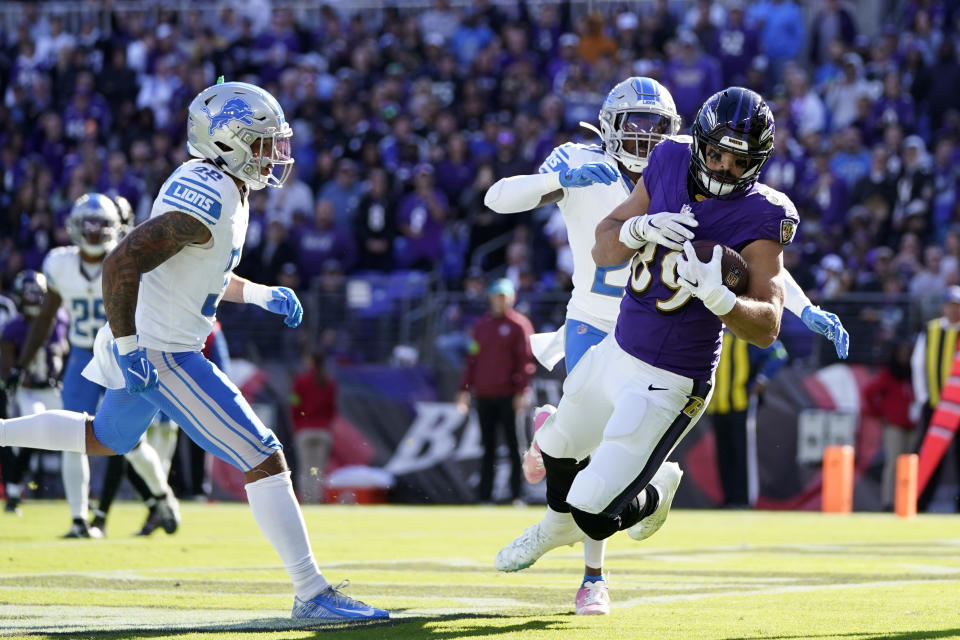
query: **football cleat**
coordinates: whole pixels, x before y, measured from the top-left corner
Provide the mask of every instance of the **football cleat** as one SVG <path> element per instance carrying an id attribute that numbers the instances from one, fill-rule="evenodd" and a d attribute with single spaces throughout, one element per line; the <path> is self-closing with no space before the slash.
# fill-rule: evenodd
<path id="1" fill-rule="evenodd" d="M 649 515 L 627 530 L 628 535 L 635 540 L 640 541 L 648 538 L 661 528 L 665 521 L 670 509 L 671 504 L 683 474 L 678 464 L 673 462 L 665 462 L 653 477 L 650 483 L 657 492 L 659 501 L 656 509 Z"/>
<path id="2" fill-rule="evenodd" d="M 159 526 L 161 526 L 167 534 L 173 534 L 179 528 L 180 520 L 179 503 L 177 499 L 172 493 L 168 492 L 164 498 L 158 501 L 156 508 L 156 513 Z"/>
<path id="3" fill-rule="evenodd" d="M 536 409 L 534 413 L 534 426 L 533 437 L 529 448 L 525 451 L 522 462 L 522 468 L 523 474 L 527 482 L 531 484 L 536 484 L 542 481 L 545 476 L 545 470 L 542 456 L 539 446 L 536 442 L 536 433 L 541 428 L 548 418 L 556 412 L 556 408 L 551 405 L 545 405 Z"/>
<path id="4" fill-rule="evenodd" d="M 96 533 L 95 537 L 102 538 L 106 536 L 105 518 L 102 516 L 95 516 L 88 526 L 89 530 L 93 536 L 95 531 Z"/>
<path id="5" fill-rule="evenodd" d="M 155 504 L 149 508 L 147 517 L 140 530 L 134 535 L 141 536 L 149 536 L 159 525 L 159 519 L 157 513 L 157 508 Z"/>
<path id="6" fill-rule="evenodd" d="M 91 530 L 84 519 L 80 518 L 75 518 L 69 531 L 62 538 L 101 538 L 103 534 L 98 530 Z"/>
<path id="7" fill-rule="evenodd" d="M 494 564 L 499 571 L 512 572 L 525 569 L 532 565 L 543 555 L 550 550 L 563 545 L 572 545 L 583 540 L 586 536 L 571 518 L 568 526 L 549 530 L 540 521 L 525 529 L 523 533 L 500 550 L 496 556 Z"/>
<path id="8" fill-rule="evenodd" d="M 370 606 L 345 594 L 340 591 L 350 583 L 346 580 L 335 586 L 329 586 L 311 599 L 305 601 L 296 596 L 291 615 L 293 619 L 311 619 L 324 622 L 340 622 L 347 621 L 389 619 L 389 611 Z"/>
<path id="9" fill-rule="evenodd" d="M 606 580 L 602 579 L 597 581 L 584 581 L 577 593 L 575 604 L 575 615 L 608 615 L 610 612 L 610 599 Z"/>
<path id="10" fill-rule="evenodd" d="M 4 512 L 10 514 L 20 516 L 23 514 L 20 508 L 21 500 L 20 498 L 8 498 L 5 505 Z"/>

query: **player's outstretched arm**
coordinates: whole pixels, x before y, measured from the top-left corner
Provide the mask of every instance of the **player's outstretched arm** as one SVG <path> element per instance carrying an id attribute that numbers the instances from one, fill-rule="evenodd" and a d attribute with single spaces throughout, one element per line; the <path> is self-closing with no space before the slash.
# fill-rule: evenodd
<path id="1" fill-rule="evenodd" d="M 104 260 L 103 273 L 103 295 L 106 314 L 114 335 L 118 337 L 136 336 L 135 313 L 141 275 L 152 270 L 189 245 L 206 243 L 211 237 L 211 232 L 203 222 L 189 214 L 177 211 L 170 211 L 150 219 L 134 228 Z"/>
<path id="2" fill-rule="evenodd" d="M 849 350 L 849 335 L 839 318 L 835 314 L 821 309 L 812 303 L 795 280 L 788 270 L 784 269 L 785 300 L 784 307 L 801 319 L 808 329 L 823 336 L 834 344 L 838 357 L 846 360 Z"/>
<path id="3" fill-rule="evenodd" d="M 296 327 L 301 323 L 303 314 L 302 306 L 294 291 L 286 287 L 272 287 L 252 282 L 232 273 L 222 299 L 229 302 L 255 304 L 268 311 L 285 316 L 284 321 L 287 326 Z"/>
<path id="4" fill-rule="evenodd" d="M 564 194 L 563 188 L 574 188 L 585 187 L 595 184 L 609 185 L 618 180 L 619 176 L 615 168 L 606 162 L 591 162 L 572 169 L 563 166 L 559 170 L 543 171 L 538 174 L 514 176 L 500 179 L 487 190 L 484 199 L 485 206 L 498 213 L 505 214 L 527 211 L 561 200 Z"/>
<path id="5" fill-rule="evenodd" d="M 32 322 L 28 332 L 24 347 L 21 351 L 15 367 L 22 370 L 32 361 L 37 352 L 50 336 L 57 312 L 62 303 L 62 298 L 56 290 L 48 288 L 43 304 L 37 318 Z"/>

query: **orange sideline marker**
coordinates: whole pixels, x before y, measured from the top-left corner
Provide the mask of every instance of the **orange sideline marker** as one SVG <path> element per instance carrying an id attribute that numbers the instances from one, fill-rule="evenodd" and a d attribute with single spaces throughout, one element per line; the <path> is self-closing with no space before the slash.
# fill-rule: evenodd
<path id="1" fill-rule="evenodd" d="M 903 454 L 898 456 L 896 470 L 895 511 L 896 515 L 905 518 L 910 518 L 916 516 L 917 510 L 918 466 L 918 454 Z"/>
<path id="2" fill-rule="evenodd" d="M 848 513 L 852 512 L 854 467 L 854 448 L 849 445 L 827 447 L 824 452 L 823 462 L 822 513 Z"/>

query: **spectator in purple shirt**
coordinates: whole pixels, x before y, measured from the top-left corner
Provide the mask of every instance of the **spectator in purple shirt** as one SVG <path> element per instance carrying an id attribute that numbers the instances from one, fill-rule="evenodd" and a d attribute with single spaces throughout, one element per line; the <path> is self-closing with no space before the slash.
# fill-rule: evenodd
<path id="1" fill-rule="evenodd" d="M 347 158 L 342 158 L 337 164 L 337 168 L 334 180 L 327 182 L 321 189 L 318 196 L 320 200 L 328 200 L 334 208 L 337 226 L 347 228 L 351 226 L 356 209 L 363 192 L 363 185 L 358 179 L 356 162 Z M 348 264 L 342 262 L 347 269 Z"/>
<path id="2" fill-rule="evenodd" d="M 889 69 L 885 75 L 883 81 L 883 93 L 872 105 L 870 121 L 874 132 L 882 130 L 887 124 L 898 123 L 905 132 L 913 132 L 915 124 L 915 112 L 912 98 L 902 91 L 900 72 L 895 69 Z"/>
<path id="3" fill-rule="evenodd" d="M 429 271 L 434 269 L 441 260 L 443 251 L 443 236 L 447 215 L 447 200 L 442 191 L 434 186 L 434 168 L 428 164 L 420 164 L 414 169 L 413 176 L 414 190 L 403 198 L 400 204 L 398 214 L 398 226 L 400 233 L 398 240 L 397 261 L 401 267 Z"/>
<path id="4" fill-rule="evenodd" d="M 756 31 L 745 24 L 744 16 L 743 3 L 737 2 L 730 5 L 726 24 L 719 29 L 716 34 L 716 49 L 708 49 L 710 53 L 717 57 L 723 72 L 723 84 L 727 86 L 744 86 L 746 82 L 746 75 L 754 58 L 758 52 L 758 36 Z"/>
<path id="5" fill-rule="evenodd" d="M 436 181 L 443 191 L 448 201 L 453 202 L 457 201 L 464 190 L 470 186 L 476 176 L 476 166 L 469 154 L 469 147 L 464 133 L 457 132 L 449 138 L 446 147 L 446 157 L 436 165 Z"/>
<path id="6" fill-rule="evenodd" d="M 336 223 L 333 203 L 329 200 L 319 199 L 315 208 L 313 224 L 302 230 L 296 238 L 298 259 L 301 275 L 305 283 L 309 283 L 313 278 L 321 273 L 324 263 L 333 258 L 347 271 L 352 264 L 354 256 L 353 239 L 349 231 Z"/>
<path id="7" fill-rule="evenodd" d="M 699 41 L 692 31 L 682 31 L 677 38 L 676 55 L 670 56 L 664 70 L 664 83 L 671 91 L 678 111 L 685 122 L 691 122 L 694 115 L 706 99 L 721 87 L 722 77 L 719 65 L 715 59 L 702 52 L 699 47 Z"/>
<path id="8" fill-rule="evenodd" d="M 143 181 L 133 174 L 129 168 L 124 152 L 118 150 L 110 153 L 108 159 L 106 172 L 101 173 L 97 186 L 97 191 L 101 193 L 121 195 L 136 207 L 143 194 Z"/>

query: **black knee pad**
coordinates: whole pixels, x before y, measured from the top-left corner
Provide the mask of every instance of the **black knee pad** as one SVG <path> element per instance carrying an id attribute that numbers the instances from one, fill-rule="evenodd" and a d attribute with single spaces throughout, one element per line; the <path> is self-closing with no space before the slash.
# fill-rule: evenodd
<path id="1" fill-rule="evenodd" d="M 570 508 L 566 501 L 567 495 L 578 472 L 589 464 L 589 458 L 578 463 L 574 458 L 554 458 L 542 452 L 547 488 L 546 494 L 548 506 L 555 511 L 563 513 L 569 512 Z"/>
<path id="2" fill-rule="evenodd" d="M 600 514 L 593 514 L 585 512 L 574 507 L 570 507 L 570 511 L 578 527 L 591 538 L 598 541 L 604 540 L 620 530 L 620 516 L 612 517 Z"/>

